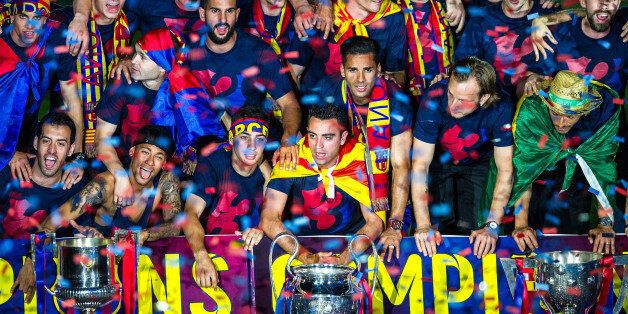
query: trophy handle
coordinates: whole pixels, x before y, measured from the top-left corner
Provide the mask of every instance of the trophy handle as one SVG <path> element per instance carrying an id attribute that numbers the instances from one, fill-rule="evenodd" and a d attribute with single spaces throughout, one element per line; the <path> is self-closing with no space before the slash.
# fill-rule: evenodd
<path id="1" fill-rule="evenodd" d="M 375 264 L 374 269 L 373 279 L 371 283 L 371 295 L 373 295 L 377 279 L 379 258 L 378 257 L 376 248 L 374 244 L 368 236 L 364 234 L 358 234 L 353 237 L 349 243 L 349 251 L 352 257 L 356 264 L 356 268 L 359 272 L 361 267 L 361 263 L 359 260 L 358 256 L 354 253 L 353 249 L 353 245 L 354 241 L 358 238 L 364 237 L 370 242 L 372 250 L 372 254 L 374 257 Z"/>
<path id="2" fill-rule="evenodd" d="M 291 277 L 294 277 L 292 270 L 290 265 L 295 258 L 299 250 L 299 244 L 297 238 L 293 235 L 289 233 L 285 232 L 278 235 L 273 241 L 270 247 L 269 254 L 269 261 L 268 265 L 269 265 L 270 276 L 271 288 L 273 296 L 273 299 L 276 299 L 276 292 L 274 286 L 274 280 L 272 270 L 272 264 L 273 254 L 274 248 L 280 238 L 287 237 L 291 238 L 295 244 L 295 249 L 288 260 L 286 267 L 286 270 Z"/>
<path id="3" fill-rule="evenodd" d="M 628 290 L 628 274 L 626 270 L 628 269 L 628 255 L 620 255 L 618 256 L 614 256 L 614 262 L 615 266 L 620 265 L 624 267 L 623 277 L 621 285 L 619 294 L 615 304 L 613 308 L 613 314 L 619 314 L 623 306 L 624 302 L 627 296 Z"/>

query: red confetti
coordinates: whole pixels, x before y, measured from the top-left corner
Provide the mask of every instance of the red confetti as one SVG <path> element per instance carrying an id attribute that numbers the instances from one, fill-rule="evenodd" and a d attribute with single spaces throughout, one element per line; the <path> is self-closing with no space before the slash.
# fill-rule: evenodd
<path id="1" fill-rule="evenodd" d="M 295 59 L 299 57 L 299 51 L 289 51 L 284 53 L 284 58 L 289 59 Z"/>
<path id="2" fill-rule="evenodd" d="M 627 192 L 626 189 L 623 189 L 617 186 L 615 188 L 616 193 L 618 193 L 624 196 L 624 197 L 627 196 Z"/>
<path id="3" fill-rule="evenodd" d="M 205 193 L 208 194 L 215 194 L 216 192 L 216 188 L 214 187 L 206 187 L 205 189 Z"/>
<path id="4" fill-rule="evenodd" d="M 569 295 L 580 296 L 581 294 L 581 289 L 577 287 L 568 287 L 567 290 L 567 294 Z"/>
<path id="5" fill-rule="evenodd" d="M 250 78 L 255 76 L 259 74 L 260 71 L 258 67 L 256 66 L 252 66 L 243 70 L 242 70 L 241 74 L 246 78 Z"/>
<path id="6" fill-rule="evenodd" d="M 556 58 L 557 62 L 564 62 L 573 58 L 571 55 L 567 54 L 558 54 Z"/>
<path id="7" fill-rule="evenodd" d="M 469 247 L 468 247 L 463 250 L 459 252 L 459 255 L 464 257 L 465 256 L 472 254 L 472 249 Z"/>
<path id="8" fill-rule="evenodd" d="M 542 233 L 547 234 L 556 234 L 558 233 L 558 229 L 555 227 L 546 227 L 542 229 Z"/>
<path id="9" fill-rule="evenodd" d="M 486 30 L 486 34 L 490 37 L 499 37 L 499 33 L 493 30 Z"/>
<path id="10" fill-rule="evenodd" d="M 443 90 L 442 88 L 438 88 L 433 90 L 428 93 L 428 97 L 433 98 L 435 98 L 443 95 Z"/>
<path id="11" fill-rule="evenodd" d="M 509 27 L 507 26 L 496 26 L 495 29 L 495 31 L 503 33 L 505 33 L 509 31 Z"/>
<path id="12" fill-rule="evenodd" d="M 547 142 L 548 138 L 546 134 L 544 134 L 540 139 L 538 143 L 538 147 L 542 149 L 544 148 Z"/>
<path id="13" fill-rule="evenodd" d="M 613 104 L 618 105 L 624 105 L 625 101 L 624 99 L 620 98 L 613 98 Z"/>
<path id="14" fill-rule="evenodd" d="M 64 45 L 62 45 L 54 47 L 54 53 L 56 54 L 60 54 L 67 53 L 69 50 L 68 46 Z"/>

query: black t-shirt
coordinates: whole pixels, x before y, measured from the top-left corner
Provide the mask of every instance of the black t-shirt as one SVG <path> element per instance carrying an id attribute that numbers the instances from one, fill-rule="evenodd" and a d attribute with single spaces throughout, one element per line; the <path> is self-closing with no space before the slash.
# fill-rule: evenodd
<path id="1" fill-rule="evenodd" d="M 129 21 L 129 28 L 132 35 L 136 29 L 143 35 L 154 29 L 167 27 L 181 34 L 188 35 L 193 32 L 199 33 L 205 26 L 204 22 L 200 20 L 200 16 L 198 10 L 188 11 L 183 10 L 178 7 L 174 0 L 152 0 L 148 1 L 142 0 L 127 0 L 124 5 L 124 10 Z"/>
<path id="2" fill-rule="evenodd" d="M 359 202 L 339 188 L 335 188 L 335 195 L 334 199 L 328 199 L 325 192 L 323 182 L 318 180 L 317 175 L 298 178 L 278 178 L 270 180 L 267 187 L 293 197 L 294 202 L 285 208 L 283 218 L 284 223 L 295 235 L 338 235 L 355 234 L 365 223 Z"/>
<path id="3" fill-rule="evenodd" d="M 193 178 L 194 189 L 192 193 L 203 199 L 207 203 L 200 217 L 200 221 L 204 228 L 206 234 L 232 234 L 236 231 L 242 231 L 249 227 L 256 227 L 259 223 L 260 209 L 263 199 L 263 192 L 264 178 L 259 168 L 247 177 L 238 174 L 231 165 L 231 151 L 224 145 L 208 156 L 199 158 Z"/>
<path id="4" fill-rule="evenodd" d="M 36 232 L 38 225 L 46 219 L 50 213 L 75 195 L 89 182 L 89 178 L 85 174 L 80 181 L 67 190 L 64 190 L 62 183 L 50 188 L 41 186 L 31 181 L 22 185 L 18 179 L 12 179 L 11 174 L 10 167 L 6 166 L 0 172 L 0 186 L 2 189 L 0 195 L 0 239 L 30 239 L 30 234 Z M 89 225 L 91 220 L 90 215 L 83 215 L 76 220 L 79 225 Z M 35 159 L 31 159 L 31 166 L 35 161 Z"/>
<path id="5" fill-rule="evenodd" d="M 127 152 L 141 127 L 150 124 L 151 118 L 151 111 L 156 97 L 157 91 L 146 88 L 141 82 L 135 82 L 128 84 L 123 80 L 114 80 L 109 82 L 96 109 L 96 113 L 97 117 L 105 121 L 118 126 L 117 130 L 115 134 L 121 138 L 119 147 L 121 151 Z"/>

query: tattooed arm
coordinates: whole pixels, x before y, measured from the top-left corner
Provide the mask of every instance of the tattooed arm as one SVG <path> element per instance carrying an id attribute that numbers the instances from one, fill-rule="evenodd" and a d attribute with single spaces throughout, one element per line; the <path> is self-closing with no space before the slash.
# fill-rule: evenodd
<path id="1" fill-rule="evenodd" d="M 180 197 L 180 183 L 178 178 L 170 171 L 165 171 L 162 175 L 159 182 L 158 188 L 161 193 L 161 200 L 159 206 L 156 208 L 162 208 L 164 223 L 160 225 L 145 229 L 140 232 L 140 244 L 146 241 L 152 241 L 168 237 L 180 235 L 180 231 L 174 224 L 173 219 L 181 210 L 182 205 Z"/>
<path id="2" fill-rule="evenodd" d="M 106 203 L 109 194 L 108 192 L 112 190 L 113 184 L 113 178 L 111 174 L 105 171 L 97 176 L 80 191 L 74 196 L 64 203 L 59 209 L 59 214 L 63 220 L 67 221 L 76 219 L 84 213 L 90 211 Z M 50 232 L 55 231 L 59 226 L 52 223 L 50 215 L 41 225 L 40 228 L 45 231 Z"/>

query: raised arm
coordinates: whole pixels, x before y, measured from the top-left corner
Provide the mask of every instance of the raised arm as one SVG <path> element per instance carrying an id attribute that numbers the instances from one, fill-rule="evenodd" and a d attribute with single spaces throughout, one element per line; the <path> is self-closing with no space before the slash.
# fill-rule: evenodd
<path id="1" fill-rule="evenodd" d="M 356 233 L 356 235 L 363 234 L 369 237 L 371 241 L 375 241 L 379 237 L 382 232 L 384 228 L 384 224 L 380 218 L 373 212 L 367 207 L 361 204 L 360 207 L 362 214 L 365 219 L 366 223 Z M 357 239 L 353 247 L 354 254 L 359 254 L 367 250 L 370 246 L 370 242 Z M 349 251 L 348 246 L 342 253 L 339 258 L 339 264 L 347 264 L 352 261 L 352 257 Z"/>
<path id="2" fill-rule="evenodd" d="M 106 167 L 113 175 L 115 180 L 114 197 L 113 201 L 117 205 L 123 206 L 130 205 L 133 200 L 133 192 L 128 175 L 121 162 L 112 143 L 112 137 L 117 127 L 117 126 L 98 118 L 97 121 L 96 138 L 98 158 L 104 163 Z"/>
<path id="3" fill-rule="evenodd" d="M 164 238 L 174 236 L 178 236 L 180 233 L 180 229 L 174 224 L 174 219 L 177 214 L 181 212 L 182 206 L 180 196 L 180 183 L 178 178 L 170 171 L 165 171 L 161 177 L 158 186 L 159 191 L 161 191 L 162 195 L 160 204 L 162 211 L 164 223 L 160 225 L 145 229 L 140 232 L 140 245 L 145 241 L 153 241 Z"/>

